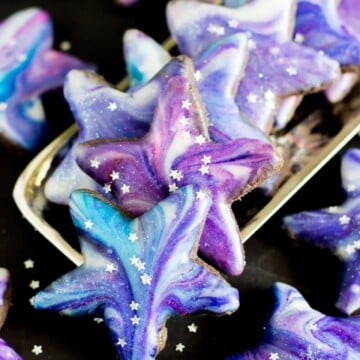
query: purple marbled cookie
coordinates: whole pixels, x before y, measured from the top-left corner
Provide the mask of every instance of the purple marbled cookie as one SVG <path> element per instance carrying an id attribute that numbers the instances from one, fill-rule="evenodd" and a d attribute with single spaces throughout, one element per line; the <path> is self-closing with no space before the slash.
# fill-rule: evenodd
<path id="1" fill-rule="evenodd" d="M 45 91 L 62 85 L 66 73 L 72 69 L 90 68 L 91 67 L 68 55 L 52 50 L 53 40 L 52 24 L 48 14 L 42 10 L 35 8 L 31 8 L 16 13 L 0 23 L 0 135 L 8 141 L 22 148 L 30 150 L 36 147 L 43 138 L 46 127 L 45 116 L 40 97 Z"/>
<path id="2" fill-rule="evenodd" d="M 325 53 L 332 58 L 339 62 L 344 70 L 344 75 L 330 90 L 326 92 L 329 100 L 333 102 L 339 101 L 346 96 L 358 78 L 358 69 L 353 68 L 360 66 L 360 37 L 358 21 L 360 14 L 359 2 L 350 0 L 298 0 L 294 35 L 296 40 L 304 45 Z M 346 74 L 350 71 L 350 75 Z"/>
<path id="3" fill-rule="evenodd" d="M 64 89 L 65 95 L 79 128 L 79 133 L 65 157 L 45 184 L 45 195 L 50 201 L 61 204 L 67 204 L 72 190 L 83 188 L 97 190 L 107 194 L 107 189 L 100 189 L 92 179 L 79 169 L 75 161 L 74 148 L 78 143 L 88 140 L 112 137 L 125 138 L 136 138 L 144 136 L 148 130 L 152 119 L 159 92 L 168 78 L 184 71 L 183 62 L 178 59 L 174 59 L 169 63 L 145 85 L 134 90 L 124 93 L 115 88 L 98 75 L 92 72 L 74 71 L 70 72 L 66 79 Z"/>
<path id="4" fill-rule="evenodd" d="M 244 75 L 249 53 L 247 44 L 248 36 L 242 33 L 236 33 L 219 39 L 194 58 L 195 75 L 196 83 L 205 106 L 210 121 L 209 134 L 213 141 L 222 142 L 238 138 L 254 138 L 264 141 L 268 141 L 264 134 L 244 116 L 235 101 L 235 96 L 238 87 Z M 147 81 L 163 66 L 167 63 L 165 50 L 151 38 L 139 31 L 131 30 L 124 36 L 125 50 L 124 55 L 129 73 L 130 82 L 140 85 Z M 141 39 L 142 47 L 147 50 L 146 56 L 143 50 L 139 51 L 135 39 Z M 146 67 L 146 59 L 152 58 L 151 64 Z"/>
<path id="5" fill-rule="evenodd" d="M 349 360 L 355 360 L 360 358 L 360 317 L 344 318 L 338 318 L 325 315 L 311 308 L 301 294 L 294 288 L 288 285 L 280 283 L 276 283 L 273 287 L 276 304 L 272 314 L 267 324 L 265 325 L 262 343 L 258 347 L 242 353 L 228 357 L 227 360 Z"/>
<path id="6" fill-rule="evenodd" d="M 238 274 L 242 272 L 244 265 L 243 251 L 238 226 L 231 209 L 231 203 L 245 194 L 272 174 L 281 163 L 271 144 L 255 139 L 241 138 L 222 143 L 215 143 L 209 139 L 207 120 L 203 105 L 195 86 L 192 67 L 188 67 L 188 76 L 181 75 L 171 78 L 160 95 L 152 124 L 149 133 L 142 139 L 129 141 L 121 140 L 96 141 L 80 144 L 77 148 L 77 162 L 82 169 L 102 186 L 106 186 L 113 194 L 121 207 L 135 215 L 142 214 L 170 193 L 187 184 L 195 184 L 210 192 L 213 201 L 200 242 L 200 252 L 220 269 L 230 274 Z"/>
<path id="7" fill-rule="evenodd" d="M 328 249 L 342 261 L 343 267 L 343 273 L 340 285 L 337 306 L 343 312 L 350 314 L 360 309 L 360 240 L 359 236 L 360 226 L 360 150 L 356 149 L 350 149 L 343 156 L 341 166 L 342 185 L 346 195 L 346 199 L 343 204 L 319 210 L 302 212 L 297 214 L 286 216 L 284 222 L 286 229 L 293 238 L 312 244 L 318 247 Z"/>
<path id="8" fill-rule="evenodd" d="M 235 311 L 239 305 L 238 291 L 230 286 L 220 275 L 198 258 L 196 254 L 197 244 L 211 201 L 209 195 L 204 193 L 200 199 L 198 190 L 191 186 L 186 186 L 175 192 L 138 218 L 131 219 L 121 213 L 116 206 L 91 192 L 81 191 L 74 191 L 69 202 L 73 221 L 78 231 L 82 251 L 85 259 L 83 265 L 59 279 L 35 297 L 34 306 L 38 308 L 52 309 L 70 315 L 97 314 L 103 317 L 110 330 L 113 340 L 121 359 L 153 359 L 166 343 L 166 320 L 171 316 L 188 314 L 201 311 L 206 311 L 222 314 Z"/>
<path id="9" fill-rule="evenodd" d="M 272 130 L 275 115 L 283 100 L 288 96 L 322 90 L 337 79 L 340 74 L 338 63 L 312 49 L 302 46 L 291 41 L 293 28 L 292 24 L 295 17 L 295 9 L 294 2 L 288 1 L 276 4 L 265 1 L 255 1 L 236 9 L 187 1 L 173 1 L 168 4 L 167 15 L 168 23 L 172 34 L 176 40 L 180 49 L 184 54 L 195 57 L 202 51 L 221 38 L 236 33 L 247 33 L 249 37 L 249 43 L 250 53 L 244 76 L 236 91 L 236 102 L 242 114 L 253 122 L 267 134 Z M 289 115 L 282 115 L 284 119 L 289 120 Z"/>

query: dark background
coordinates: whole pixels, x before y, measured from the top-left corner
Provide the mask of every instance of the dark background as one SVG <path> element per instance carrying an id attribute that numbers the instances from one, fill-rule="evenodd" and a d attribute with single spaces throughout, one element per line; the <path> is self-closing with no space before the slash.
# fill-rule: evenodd
<path id="1" fill-rule="evenodd" d="M 339 265 L 335 259 L 320 251 L 292 244 L 281 230 L 281 217 L 286 213 L 338 204 L 342 199 L 339 174 L 339 156 L 337 156 L 246 245 L 248 267 L 243 275 L 228 280 L 241 291 L 241 309 L 231 317 L 195 316 L 171 319 L 168 323 L 169 337 L 166 349 L 160 354 L 159 359 L 220 359 L 225 355 L 256 345 L 259 340 L 262 326 L 273 305 L 273 300 L 269 287 L 276 281 L 283 281 L 296 286 L 314 307 L 329 314 L 337 314 L 333 304 L 336 294 L 336 286 L 339 275 Z M 69 318 L 50 313 L 34 310 L 28 301 L 36 292 L 29 287 L 31 280 L 39 280 L 41 289 L 74 266 L 28 224 L 21 216 L 12 199 L 11 193 L 16 179 L 34 154 L 19 155 L 4 148 L 0 148 L 0 265 L 9 269 L 12 275 L 13 303 L 7 321 L 0 334 L 25 359 L 70 360 L 115 359 L 116 355 L 105 326 L 87 318 Z M 168 37 L 165 21 L 165 2 L 161 0 L 145 0 L 130 9 L 125 9 L 107 0 L 20 1 L 0 1 L 0 19 L 4 18 L 16 11 L 31 6 L 38 6 L 48 11 L 54 21 L 55 49 L 64 40 L 72 42 L 70 53 L 97 65 L 98 71 L 110 82 L 117 83 L 125 74 L 122 52 L 122 35 L 127 28 L 138 28 L 161 42 Z M 50 141 L 73 121 L 60 90 L 46 94 L 44 101 L 50 129 L 46 142 Z M 194 321 L 199 327 L 197 335 L 188 333 L 186 326 Z M 43 354 L 36 357 L 31 351 L 34 344 L 43 346 Z M 29 258 L 35 261 L 34 269 L 25 270 L 24 261 Z M 179 341 L 187 346 L 183 353 L 175 352 L 174 347 Z M 60 209 L 61 222 L 69 219 L 66 209 Z M 241 213 L 235 205 L 236 216 L 241 222 Z"/>

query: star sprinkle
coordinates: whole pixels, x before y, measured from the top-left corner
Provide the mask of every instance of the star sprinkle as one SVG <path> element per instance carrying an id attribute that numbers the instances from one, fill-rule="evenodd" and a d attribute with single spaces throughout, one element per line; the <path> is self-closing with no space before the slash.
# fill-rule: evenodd
<path id="1" fill-rule="evenodd" d="M 117 271 L 117 270 L 116 266 L 112 263 L 110 265 L 109 263 L 106 267 L 106 271 L 110 273 L 114 273 L 113 272 Z"/>
<path id="2" fill-rule="evenodd" d="M 139 305 L 140 307 L 139 303 L 134 302 L 136 301 L 132 301 L 129 305 L 131 310 L 135 311 L 139 310 Z"/>
<path id="3" fill-rule="evenodd" d="M 271 360 L 294 359 L 314 360 L 317 359 L 341 359 L 348 360 L 360 358 L 360 346 L 359 339 L 356 335 L 360 329 L 360 317 L 344 318 L 338 318 L 325 315 L 311 308 L 301 294 L 294 288 L 288 285 L 280 283 L 276 283 L 273 287 L 273 291 L 275 296 L 275 306 L 272 315 L 264 327 L 263 338 L 259 346 L 240 354 L 227 357 L 226 360 L 238 360 L 267 359 Z"/>
<path id="4" fill-rule="evenodd" d="M 85 221 L 85 225 L 86 229 L 92 229 L 94 225 L 95 224 L 91 221 L 93 220 L 88 219 Z"/>
<path id="5" fill-rule="evenodd" d="M 198 327 L 198 326 L 193 323 L 191 323 L 191 324 L 187 326 L 189 332 L 192 333 L 197 333 Z"/>
<path id="6" fill-rule="evenodd" d="M 354 149 L 350 149 L 343 156 L 341 166 L 342 185 L 347 197 L 344 203 L 336 208 L 336 212 L 331 208 L 305 212 L 288 216 L 283 219 L 287 230 L 291 236 L 299 240 L 313 244 L 319 247 L 328 249 L 334 254 L 340 258 L 343 264 L 343 273 L 337 303 L 337 307 L 345 313 L 350 314 L 354 312 L 360 308 L 360 298 L 358 293 L 358 289 L 360 284 L 359 264 L 360 258 L 360 224 L 359 220 L 360 208 L 360 150 Z M 351 183 L 351 191 L 347 191 Z"/>
<path id="7" fill-rule="evenodd" d="M 39 288 L 40 286 L 40 282 L 36 280 L 32 280 L 30 284 L 29 285 L 30 288 L 34 290 Z"/>
<path id="8" fill-rule="evenodd" d="M 146 134 L 153 117 L 154 110 L 160 89 L 170 76 L 183 71 L 182 61 L 174 59 L 157 74 L 149 83 L 138 89 L 124 93 L 116 89 L 97 74 L 90 72 L 73 71 L 68 74 L 64 87 L 65 96 L 73 112 L 74 117 L 79 126 L 79 134 L 63 160 L 45 184 L 45 195 L 52 202 L 63 204 L 68 203 L 70 193 L 75 189 L 82 188 L 96 190 L 110 194 L 111 190 L 110 177 L 99 186 L 90 178 L 79 169 L 75 162 L 73 150 L 77 143 L 89 140 L 103 138 L 139 138 Z M 110 112 L 108 108 L 109 103 L 117 104 L 117 109 Z M 90 164 L 93 159 L 88 160 Z"/>
<path id="9" fill-rule="evenodd" d="M 159 44 L 154 40 L 150 38 L 140 31 L 135 29 L 131 29 L 126 31 L 123 38 L 124 57 L 128 76 L 130 81 L 130 86 L 134 88 L 142 86 L 148 82 L 161 68 L 171 60 L 170 54 Z"/>
<path id="10" fill-rule="evenodd" d="M 159 99 L 150 131 L 143 139 L 132 141 L 100 141 L 81 144 L 77 147 L 77 159 L 79 166 L 99 183 L 103 183 L 111 171 L 118 171 L 120 175 L 119 182 L 130 184 L 132 190 L 130 194 L 123 194 L 117 183 L 113 183 L 113 192 L 121 208 L 135 215 L 142 214 L 171 193 L 175 193 L 182 185 L 195 184 L 211 193 L 213 204 L 209 213 L 200 242 L 200 250 L 205 257 L 222 270 L 231 274 L 240 274 L 244 266 L 243 251 L 237 223 L 231 210 L 231 203 L 243 195 L 269 175 L 273 171 L 275 159 L 273 148 L 271 144 L 254 139 L 242 138 L 219 144 L 209 140 L 207 121 L 196 89 L 192 82 L 194 77 L 189 68 L 189 77 L 179 76 L 170 78 Z M 187 139 L 182 138 L 182 128 L 178 120 L 185 115 L 190 121 L 187 129 L 191 136 Z M 174 182 L 170 175 L 173 169 L 180 170 L 183 176 L 181 180 Z M 98 169 L 89 167 L 89 160 L 95 156 L 102 161 Z M 183 108 L 183 102 L 186 98 L 192 105 L 190 110 Z M 212 161 L 206 165 L 202 161 L 205 155 Z"/>
<path id="11" fill-rule="evenodd" d="M 43 353 L 43 350 L 41 345 L 34 345 L 32 349 L 32 353 L 33 353 L 37 356 Z"/>
<path id="12" fill-rule="evenodd" d="M 175 351 L 179 352 L 183 352 L 185 348 L 185 345 L 181 343 L 177 343 L 179 344 L 176 344 L 175 349 Z"/>
<path id="13" fill-rule="evenodd" d="M 227 28 L 223 36 L 243 32 L 250 32 L 252 42 L 256 47 L 252 46 L 243 77 L 236 91 L 235 100 L 240 111 L 244 117 L 251 120 L 262 130 L 267 134 L 272 130 L 276 112 L 279 108 L 283 99 L 292 95 L 322 90 L 339 78 L 340 74 L 338 63 L 312 49 L 295 43 L 291 41 L 292 33 L 291 28 L 295 15 L 295 3 L 291 1 L 275 3 L 257 0 L 244 5 L 237 9 L 233 9 L 204 3 L 179 0 L 168 3 L 167 14 L 168 24 L 180 50 L 185 54 L 196 58 L 200 53 L 220 39 L 213 37 L 206 29 L 208 23 L 215 23 Z M 238 26 L 234 28 L 227 26 L 229 19 L 238 19 Z M 266 95 L 272 93 L 271 99 Z"/>
<path id="14" fill-rule="evenodd" d="M 127 343 L 125 339 L 123 338 L 119 338 L 116 344 L 117 345 L 121 346 L 123 349 L 127 344 Z"/>
<path id="15" fill-rule="evenodd" d="M 40 97 L 44 92 L 62 85 L 65 75 L 69 70 L 90 67 L 74 58 L 51 49 L 53 40 L 52 23 L 47 13 L 37 8 L 29 8 L 29 9 L 18 12 L 3 21 L 0 28 L 0 36 L 1 40 L 0 51 L 2 55 L 0 59 L 0 135 L 8 141 L 26 150 L 34 149 L 43 139 L 46 128 L 45 116 Z"/>
<path id="16" fill-rule="evenodd" d="M 277 352 L 273 353 L 270 353 L 269 356 L 269 360 L 279 360 L 280 358 Z"/>
<path id="17" fill-rule="evenodd" d="M 196 244 L 211 202 L 209 197 L 200 202 L 195 199 L 195 189 L 191 186 L 187 186 L 170 196 L 140 217 L 132 220 L 119 212 L 118 208 L 94 193 L 83 191 L 73 191 L 69 204 L 73 221 L 78 231 L 81 247 L 85 260 L 83 265 L 62 277 L 36 296 L 35 307 L 55 310 L 70 315 L 93 314 L 103 310 L 104 319 L 111 332 L 115 344 L 121 339 L 127 346 L 116 346 L 120 359 L 153 359 L 164 344 L 166 336 L 164 330 L 166 319 L 177 314 L 188 314 L 201 311 L 210 311 L 218 313 L 226 313 L 234 311 L 238 306 L 238 292 L 228 284 L 214 271 L 196 257 Z M 143 284 L 137 271 L 130 262 L 130 258 L 145 259 L 149 274 L 153 279 L 150 285 Z M 90 231 L 84 227 L 84 219 L 88 218 L 95 210 L 97 214 L 95 227 Z M 115 263 L 119 271 L 111 274 L 100 271 L 109 263 Z M 128 241 L 130 232 L 139 234 L 139 241 L 132 243 Z"/>
<path id="18" fill-rule="evenodd" d="M 34 268 L 34 261 L 31 259 L 26 259 L 28 260 L 24 261 L 24 265 L 25 269 L 30 269 Z"/>

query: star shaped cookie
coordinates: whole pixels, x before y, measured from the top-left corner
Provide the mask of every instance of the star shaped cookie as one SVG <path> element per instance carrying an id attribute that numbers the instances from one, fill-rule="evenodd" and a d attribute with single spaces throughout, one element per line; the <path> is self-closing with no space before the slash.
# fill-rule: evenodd
<path id="1" fill-rule="evenodd" d="M 236 96 L 236 102 L 241 112 L 247 118 L 251 120 L 265 133 L 269 133 L 273 127 L 275 115 L 285 97 L 321 90 L 337 79 L 340 75 L 338 63 L 312 49 L 302 46 L 291 41 L 295 16 L 295 2 L 290 0 L 275 4 L 261 0 L 253 1 L 235 9 L 203 3 L 179 0 L 170 2 L 167 8 L 167 17 L 169 28 L 177 43 L 179 48 L 184 54 L 195 57 L 220 38 L 236 33 L 246 33 L 248 37 L 248 45 L 250 49 L 250 53 L 244 76 L 237 89 Z M 290 117 L 282 115 L 286 120 Z"/>
<path id="2" fill-rule="evenodd" d="M 342 185 L 346 195 L 346 200 L 340 205 L 333 206 L 319 210 L 307 211 L 284 217 L 284 223 L 286 229 L 292 237 L 298 240 L 313 244 L 318 247 L 327 249 L 340 258 L 343 264 L 343 273 L 340 285 L 337 306 L 340 310 L 348 314 L 351 314 L 360 308 L 360 275 L 359 271 L 360 265 L 360 243 L 359 239 L 360 223 L 360 151 L 357 149 L 350 149 L 343 156 L 341 166 Z"/>
<path id="3" fill-rule="evenodd" d="M 112 335 L 113 340 L 121 359 L 153 359 L 166 343 L 165 323 L 170 316 L 187 314 L 202 311 L 208 311 L 223 314 L 235 311 L 239 305 L 237 289 L 233 288 L 213 269 L 196 257 L 197 242 L 211 201 L 207 194 L 198 200 L 196 187 L 186 186 L 171 195 L 138 218 L 132 219 L 122 214 L 117 207 L 94 193 L 83 191 L 76 191 L 72 193 L 70 201 L 71 214 L 79 235 L 81 249 L 85 259 L 83 265 L 59 279 L 35 297 L 34 306 L 38 308 L 51 309 L 70 315 L 101 314 Z"/>
<path id="4" fill-rule="evenodd" d="M 45 116 L 40 97 L 45 91 L 62 85 L 66 73 L 72 69 L 90 68 L 91 66 L 85 64 L 71 56 L 52 50 L 53 40 L 53 34 L 51 21 L 47 13 L 37 8 L 29 8 L 29 9 L 18 12 L 3 21 L 0 28 L 0 36 L 1 40 L 0 53 L 0 135 L 9 142 L 27 150 L 34 149 L 42 140 L 46 127 Z"/>
<path id="5" fill-rule="evenodd" d="M 79 145 L 76 150 L 78 165 L 102 186 L 109 185 L 120 206 L 136 216 L 143 213 L 173 192 L 185 185 L 195 184 L 201 187 L 198 197 L 203 196 L 203 191 L 209 191 L 213 201 L 200 242 L 200 251 L 209 260 L 222 270 L 230 274 L 240 274 L 244 267 L 243 250 L 237 224 L 231 209 L 231 203 L 245 194 L 273 173 L 276 168 L 281 163 L 270 143 L 255 139 L 241 138 L 222 143 L 215 143 L 209 138 L 207 118 L 194 82 L 194 71 L 188 66 L 189 74 L 171 77 L 160 95 L 149 133 L 141 139 L 128 141 L 112 139 L 88 142 Z M 100 164 L 95 168 L 91 163 L 96 160 Z"/>
<path id="6" fill-rule="evenodd" d="M 105 194 L 111 192 L 106 186 L 103 190 L 97 186 L 95 182 L 80 170 L 76 164 L 73 150 L 76 144 L 88 140 L 107 138 L 135 138 L 142 137 L 148 130 L 153 117 L 154 110 L 160 89 L 170 76 L 184 71 L 183 62 L 178 59 L 173 59 L 150 81 L 140 88 L 124 93 L 115 88 L 101 77 L 93 72 L 73 71 L 68 74 L 64 87 L 65 96 L 69 104 L 79 128 L 79 133 L 62 161 L 47 181 L 45 185 L 45 195 L 50 201 L 61 204 L 67 204 L 72 190 L 83 188 L 97 190 Z M 91 166 L 97 167 L 96 160 Z"/>
<path id="7" fill-rule="evenodd" d="M 274 360 L 289 359 L 302 359 L 306 360 L 321 359 L 357 359 L 360 355 L 360 346 L 358 337 L 355 335 L 359 333 L 360 327 L 360 317 L 344 318 L 339 318 L 325 315 L 311 308 L 301 294 L 294 288 L 286 284 L 280 283 L 276 283 L 273 287 L 273 292 L 275 296 L 275 306 L 273 312 L 264 328 L 262 341 L 260 345 L 253 349 L 239 354 L 227 357 L 226 360 L 241 360 L 264 359 Z"/>

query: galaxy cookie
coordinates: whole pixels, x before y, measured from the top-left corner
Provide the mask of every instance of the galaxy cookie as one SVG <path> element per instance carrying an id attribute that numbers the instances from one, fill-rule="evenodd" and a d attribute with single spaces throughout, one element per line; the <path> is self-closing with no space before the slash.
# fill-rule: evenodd
<path id="1" fill-rule="evenodd" d="M 221 270 L 230 274 L 240 274 L 244 267 L 244 256 L 238 226 L 231 209 L 231 203 L 244 195 L 271 175 L 281 163 L 270 143 L 255 139 L 241 138 L 222 143 L 215 143 L 209 137 L 207 119 L 204 108 L 194 83 L 194 72 L 188 67 L 189 74 L 172 77 L 161 92 L 149 133 L 139 140 L 108 140 L 87 142 L 79 145 L 76 150 L 78 164 L 84 171 L 112 193 L 121 207 L 133 215 L 140 215 L 173 192 L 185 185 L 194 184 L 211 193 L 212 203 L 200 242 L 200 250 L 203 256 Z"/>
<path id="2" fill-rule="evenodd" d="M 210 124 L 209 133 L 211 139 L 217 142 L 223 142 L 238 138 L 255 138 L 266 142 L 268 140 L 260 130 L 250 122 L 246 118 L 241 112 L 235 100 L 235 94 L 244 74 L 248 59 L 249 52 L 248 47 L 248 36 L 242 33 L 237 33 L 219 39 L 193 59 L 195 71 L 196 84 L 207 112 Z M 145 82 L 154 75 L 156 67 L 145 65 L 145 54 L 135 48 L 136 39 L 140 38 L 144 48 L 151 54 L 152 64 L 160 67 L 165 65 L 165 50 L 151 38 L 139 31 L 131 30 L 125 34 L 124 39 L 125 50 L 124 55 L 129 73 L 130 82 L 139 84 L 140 77 Z"/>
<path id="3" fill-rule="evenodd" d="M 64 77 L 69 70 L 79 68 L 89 68 L 89 66 L 72 57 L 53 50 L 53 32 L 50 18 L 43 10 L 32 8 L 17 13 L 3 21 L 0 26 L 0 136 L 8 142 L 26 150 L 30 150 L 36 147 L 43 138 L 46 127 L 45 116 L 40 97 L 45 91 L 62 85 Z"/>
<path id="4" fill-rule="evenodd" d="M 131 88 L 134 88 L 145 85 L 158 71 L 171 60 L 171 56 L 162 46 L 142 32 L 136 29 L 130 29 L 125 32 L 123 39 L 123 50 L 126 63 L 127 72 Z"/>
<path id="5" fill-rule="evenodd" d="M 266 133 L 271 132 L 274 124 L 275 115 L 283 103 L 284 98 L 293 95 L 319 91 L 327 87 L 337 79 L 340 75 L 338 63 L 312 49 L 299 45 L 292 41 L 293 24 L 295 17 L 295 2 L 291 0 L 274 4 L 267 1 L 257 0 L 248 3 L 236 9 L 188 1 L 173 1 L 168 4 L 167 11 L 167 17 L 169 28 L 176 41 L 181 52 L 194 58 L 202 51 L 221 38 L 236 33 L 245 33 L 249 36 L 248 45 L 250 49 L 250 53 L 244 76 L 237 89 L 235 98 L 240 111 Z M 280 122 L 288 121 L 298 102 L 293 100 L 292 108 L 288 109 L 289 105 L 282 110 Z"/>
<path id="6" fill-rule="evenodd" d="M 180 59 L 173 59 L 155 76 L 143 86 L 125 93 L 120 91 L 93 72 L 73 71 L 69 73 L 65 81 L 64 88 L 65 95 L 79 128 L 78 137 L 75 139 L 65 157 L 45 184 L 45 194 L 48 200 L 61 204 L 68 204 L 70 193 L 76 189 L 83 188 L 100 191 L 104 194 L 108 194 L 108 189 L 99 187 L 92 179 L 79 169 L 75 161 L 74 148 L 78 143 L 89 140 L 113 137 L 124 138 L 138 138 L 144 136 L 149 129 L 160 90 L 169 77 L 186 71 Z M 95 161 L 93 167 L 97 166 Z"/>
<path id="7" fill-rule="evenodd" d="M 109 329 L 121 359 L 153 359 L 166 343 L 166 320 L 173 315 L 184 315 L 201 311 L 207 311 L 222 314 L 235 311 L 239 305 L 238 292 L 222 279 L 218 273 L 196 257 L 197 244 L 211 201 L 209 196 L 204 192 L 191 186 L 179 189 L 139 218 L 131 219 L 121 213 L 115 206 L 93 193 L 82 191 L 73 192 L 70 201 L 70 208 L 73 220 L 78 232 L 82 252 L 85 259 L 83 265 L 59 279 L 35 297 L 34 306 L 39 309 L 51 309 L 70 315 L 80 315 L 84 314 L 102 316 Z"/>
<path id="8" fill-rule="evenodd" d="M 325 315 L 311 308 L 299 292 L 294 288 L 288 285 L 280 283 L 276 283 L 273 287 L 276 303 L 275 308 L 268 322 L 264 328 L 263 339 L 261 345 L 253 349 L 237 355 L 229 356 L 226 360 L 316 360 L 328 360 L 332 359 L 341 360 L 352 360 L 360 358 L 360 343 L 358 335 L 360 330 L 360 317 L 346 318 L 338 318 Z"/>
<path id="9" fill-rule="evenodd" d="M 356 149 L 350 149 L 343 156 L 341 166 L 342 185 L 346 195 L 346 199 L 343 204 L 319 210 L 303 212 L 285 217 L 284 222 L 285 228 L 293 238 L 309 243 L 321 248 L 328 249 L 342 261 L 343 267 L 343 273 L 340 285 L 337 306 L 340 310 L 348 314 L 355 313 L 360 307 L 360 241 L 359 237 L 360 223 L 360 150 Z"/>
<path id="10" fill-rule="evenodd" d="M 7 270 L 3 268 L 0 268 L 0 328 L 2 327 L 5 321 L 10 303 L 9 296 L 9 274 Z M 8 345 L 4 340 L 0 339 L 0 359 L 5 360 L 21 360 L 21 357 L 11 348 Z"/>
<path id="11" fill-rule="evenodd" d="M 323 52 L 340 63 L 344 72 L 340 80 L 327 91 L 328 99 L 334 102 L 342 100 L 348 93 L 358 79 L 360 60 L 360 35 L 358 23 L 358 19 L 360 15 L 360 8 L 358 2 L 350 0 L 298 0 L 294 35 L 295 41 Z"/>

